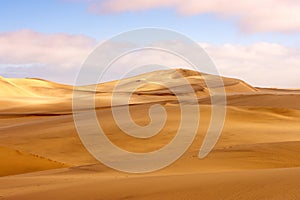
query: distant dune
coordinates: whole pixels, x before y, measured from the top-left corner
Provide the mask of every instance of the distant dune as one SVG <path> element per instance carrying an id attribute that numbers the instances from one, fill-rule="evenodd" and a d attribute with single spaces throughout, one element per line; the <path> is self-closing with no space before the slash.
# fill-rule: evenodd
<path id="1" fill-rule="evenodd" d="M 95 93 L 96 110 L 99 122 L 111 141 L 125 150 L 136 152 L 149 152 L 161 148 L 173 138 L 180 122 L 180 108 L 177 97 L 172 93 L 173 89 L 186 98 L 185 104 L 190 107 L 197 106 L 189 102 L 190 94 L 186 86 L 191 85 L 199 102 L 201 115 L 199 129 L 193 143 L 184 155 L 172 165 L 159 171 L 147 174 L 135 175 L 117 172 L 107 167 L 93 158 L 83 146 L 77 134 L 72 114 L 72 103 L 73 87 L 39 79 L 22 79 L 0 78 L 0 177 L 0 199 L 197 199 L 300 199 L 300 143 L 300 90 L 275 89 L 257 88 L 237 79 L 222 77 L 227 97 L 227 114 L 222 135 L 212 152 L 205 159 L 199 159 L 197 156 L 210 122 L 211 112 L 210 95 L 214 95 L 207 85 L 207 80 L 214 89 L 222 88 L 216 76 L 183 69 L 156 71 L 116 81 L 92 85 L 75 87 L 79 98 L 84 99 Z M 168 115 L 166 124 L 160 133 L 148 139 L 138 139 L 123 133 L 114 121 L 111 109 L 111 99 L 115 85 L 118 85 L 118 106 L 123 106 L 122 98 L 130 94 L 130 112 L 134 121 L 141 126 L 149 123 L 148 111 L 151 105 L 158 103 L 164 106 Z M 158 112 L 153 116 L 159 116 Z M 86 109 L 83 104 L 82 109 Z"/>
<path id="2" fill-rule="evenodd" d="M 214 84 L 215 76 L 184 69 L 173 70 L 165 70 L 152 72 L 129 78 L 124 79 L 120 81 L 114 81 L 95 85 L 75 87 L 75 89 L 82 92 L 83 97 L 87 94 L 96 92 L 96 102 L 102 101 L 97 106 L 98 108 L 111 106 L 110 99 L 115 86 L 119 83 L 117 92 L 122 93 L 133 93 L 130 104 L 141 104 L 159 102 L 172 102 L 177 100 L 170 89 L 174 88 L 185 96 L 187 83 L 193 87 L 199 99 L 200 104 L 210 104 L 210 91 L 205 82 L 209 81 L 214 88 L 223 87 L 222 85 Z M 0 95 L 0 103 L 6 106 L 0 107 L 0 112 L 5 113 L 14 113 L 18 114 L 25 113 L 37 114 L 69 113 L 72 111 L 71 106 L 73 91 L 73 86 L 59 84 L 40 79 L 32 79 L 28 78 L 24 79 L 0 78 L 0 84 L 1 88 Z M 243 81 L 236 79 L 223 77 L 222 79 L 228 98 L 227 105 L 250 106 L 277 107 L 281 103 L 280 107 L 291 108 L 299 108 L 298 98 L 300 94 L 299 90 L 266 89 L 256 88 L 251 86 Z M 138 85 L 139 87 L 135 90 Z"/>
<path id="3" fill-rule="evenodd" d="M 56 96 L 60 97 L 64 96 L 72 91 L 73 87 L 52 82 L 40 79 L 30 78 L 21 79 L 15 78 L 6 78 L 0 77 L 0 83 L 1 87 L 0 96 L 3 97 L 42 97 L 46 96 L 47 97 Z"/>

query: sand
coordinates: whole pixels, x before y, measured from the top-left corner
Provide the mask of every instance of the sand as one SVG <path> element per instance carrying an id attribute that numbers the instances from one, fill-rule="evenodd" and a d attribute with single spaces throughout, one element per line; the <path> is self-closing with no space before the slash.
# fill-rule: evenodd
<path id="1" fill-rule="evenodd" d="M 152 72 L 123 80 L 76 88 L 83 99 L 89 96 L 92 88 L 97 88 L 96 101 L 97 116 L 109 139 L 121 148 L 135 152 L 149 152 L 161 148 L 175 136 L 180 120 L 180 108 L 176 98 L 169 89 L 175 88 L 182 96 L 190 96 L 184 85 L 189 82 L 197 94 L 201 116 L 200 125 L 194 142 L 181 158 L 170 166 L 155 172 L 137 175 L 119 172 L 107 167 L 91 156 L 81 143 L 75 128 L 72 113 L 72 87 L 38 79 L 0 79 L 0 159 L 0 199 L 206 199 L 300 199 L 300 124 L 300 90 L 292 90 L 256 88 L 240 80 L 223 77 L 227 98 L 227 115 L 221 137 L 211 153 L 205 159 L 199 159 L 197 156 L 210 121 L 211 111 L 209 90 L 202 77 L 213 80 L 214 76 L 188 70 L 178 69 Z M 166 126 L 156 135 L 148 139 L 138 139 L 124 134 L 114 122 L 110 106 L 111 92 L 114 86 L 120 82 L 120 99 L 119 106 L 123 106 L 122 96 L 142 83 L 130 98 L 130 112 L 135 122 L 140 125 L 146 125 L 149 121 L 148 110 L 151 105 L 158 103 L 164 106 L 168 115 Z M 196 106 L 187 101 L 186 106 Z M 167 85 L 168 89 L 161 85 Z M 216 88 L 221 86 L 215 84 Z"/>

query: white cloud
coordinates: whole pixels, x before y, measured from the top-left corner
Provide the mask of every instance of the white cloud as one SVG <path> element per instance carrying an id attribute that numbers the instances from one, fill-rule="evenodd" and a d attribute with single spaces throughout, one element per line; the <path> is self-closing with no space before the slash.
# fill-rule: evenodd
<path id="1" fill-rule="evenodd" d="M 203 42 L 201 45 L 208 53 L 215 63 L 220 73 L 225 76 L 240 78 L 256 86 L 279 87 L 296 88 L 300 88 L 300 48 L 287 47 L 279 44 L 262 42 L 249 45 L 240 45 L 226 44 L 218 46 L 211 45 Z"/>
<path id="2" fill-rule="evenodd" d="M 0 75 L 8 76 L 31 77 L 39 77 L 56 81 L 73 84 L 81 63 L 85 59 L 96 44 L 95 40 L 86 36 L 62 34 L 47 34 L 26 30 L 13 32 L 0 33 Z M 256 86 L 300 88 L 300 48 L 283 46 L 279 44 L 262 42 L 249 45 L 244 45 L 226 44 L 217 46 L 205 43 L 201 44 L 216 64 L 218 69 L 222 75 L 239 78 L 244 80 Z M 122 59 L 116 64 L 116 68 L 111 70 L 111 74 L 107 75 L 108 78 L 114 79 L 119 77 L 121 69 L 125 71 L 134 66 L 126 66 L 130 65 L 156 64 L 179 67 L 180 66 L 185 67 L 184 62 L 162 52 L 145 51 L 145 52 L 138 52 Z M 159 63 L 160 59 L 164 62 Z"/>
<path id="3" fill-rule="evenodd" d="M 71 35 L 62 33 L 58 34 L 47 34 L 36 32 L 29 30 L 21 30 L 21 31 L 2 33 L 0 33 L 0 59 L 2 63 L 13 64 L 22 64 L 35 63 L 51 65 L 57 65 L 60 67 L 69 68 L 74 66 L 80 64 L 83 59 L 87 56 L 92 47 L 96 44 L 95 40 L 84 36 L 76 35 Z"/>
<path id="4" fill-rule="evenodd" d="M 20 31 L 0 33 L 0 73 L 5 76 L 29 76 L 27 77 L 38 76 L 45 78 L 50 78 L 56 81 L 65 82 L 69 82 L 73 80 L 81 63 L 92 49 L 96 43 L 95 40 L 85 36 L 77 35 L 71 35 L 63 33 L 55 34 L 47 34 L 31 31 L 33 30 L 20 30 Z"/>
<path id="5" fill-rule="evenodd" d="M 125 0 L 93 0 L 95 1 L 84 0 L 89 2 L 89 11 L 96 13 L 124 12 L 128 11 L 132 12 L 158 8 L 172 8 L 180 14 L 187 15 L 194 15 L 208 13 L 212 13 L 224 18 L 232 18 L 236 19 L 240 29 L 247 32 L 300 32 L 300 0 L 253 0 L 249 1 L 241 0 L 209 0 L 205 1 L 197 0 L 190 0 L 186 1 L 178 0 L 149 0 L 145 1 L 139 0 L 133 0 L 129 1 Z"/>

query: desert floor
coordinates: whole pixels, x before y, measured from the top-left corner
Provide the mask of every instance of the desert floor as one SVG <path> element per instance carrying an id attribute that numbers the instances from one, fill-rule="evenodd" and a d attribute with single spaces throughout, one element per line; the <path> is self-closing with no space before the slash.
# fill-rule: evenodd
<path id="1" fill-rule="evenodd" d="M 226 118 L 222 134 L 212 152 L 202 160 L 197 157 L 211 119 L 211 107 L 205 86 L 197 73 L 183 70 L 179 72 L 190 82 L 197 93 L 200 106 L 200 121 L 195 140 L 183 156 L 170 166 L 155 172 L 140 174 L 132 174 L 116 171 L 107 167 L 92 157 L 82 144 L 76 131 L 72 113 L 72 87 L 37 79 L 8 79 L 0 78 L 1 89 L 0 98 L 0 199 L 161 199 L 268 199 L 300 199 L 300 91 L 256 88 L 236 79 L 224 78 L 227 97 Z M 123 133 L 114 121 L 109 103 L 111 98 L 111 89 L 115 82 L 98 85 L 96 100 L 96 111 L 99 122 L 110 140 L 119 147 L 134 152 L 149 152 L 160 149 L 174 137 L 180 121 L 180 106 L 173 95 L 163 88 L 156 86 L 165 81 L 171 88 L 183 85 L 173 71 L 165 71 L 127 79 L 121 88 L 126 92 L 139 80 L 146 81 L 145 86 L 131 96 L 130 112 L 134 121 L 140 125 L 147 125 L 150 120 L 148 113 L 150 105 L 158 103 L 165 108 L 167 115 L 167 122 L 160 133 L 148 139 L 137 139 Z M 89 87 L 79 88 L 83 98 L 89 91 Z M 183 105 L 192 109 L 196 106 L 187 102 Z M 154 113 L 154 116 L 159 117 L 160 113 Z M 161 79 L 153 79 L 154 75 Z M 189 126 L 185 129 L 189 133 Z"/>

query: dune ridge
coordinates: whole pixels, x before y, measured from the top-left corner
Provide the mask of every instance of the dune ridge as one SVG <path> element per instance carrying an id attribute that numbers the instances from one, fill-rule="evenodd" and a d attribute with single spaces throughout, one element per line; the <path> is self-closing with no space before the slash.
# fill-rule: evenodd
<path id="1" fill-rule="evenodd" d="M 217 76 L 211 75 L 184 69 L 171 69 L 152 72 L 124 79 L 119 81 L 115 81 L 94 85 L 73 87 L 75 90 L 81 92 L 82 99 L 92 94 L 96 93 L 96 108 L 98 109 L 110 107 L 112 92 L 123 93 L 133 93 L 129 103 L 133 105 L 139 104 L 160 103 L 176 103 L 177 99 L 170 89 L 175 88 L 179 94 L 187 96 L 186 91 L 186 85 L 191 85 L 195 91 L 200 104 L 210 104 L 210 92 L 206 85 L 205 80 L 213 83 Z M 73 86 L 69 86 L 55 83 L 39 79 L 10 79 L 0 78 L 0 84 L 1 88 L 0 95 L 0 102 L 2 106 L 0 109 L 0 114 L 40 114 L 60 114 L 72 112 L 72 104 Z M 266 107 L 264 106 L 291 108 L 299 109 L 298 99 L 300 95 L 296 90 L 271 90 L 256 88 L 251 86 L 243 81 L 237 79 L 222 77 L 227 97 L 227 105 Z M 114 87 L 118 84 L 118 90 L 114 92 Z M 63 104 L 64 109 L 61 108 Z"/>

